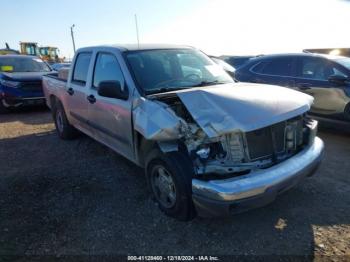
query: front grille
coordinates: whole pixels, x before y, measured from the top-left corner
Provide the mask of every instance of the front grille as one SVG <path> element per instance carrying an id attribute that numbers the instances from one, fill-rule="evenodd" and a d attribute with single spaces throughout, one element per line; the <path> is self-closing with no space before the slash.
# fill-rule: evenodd
<path id="1" fill-rule="evenodd" d="M 246 139 L 248 150 L 248 154 L 251 161 L 257 160 L 259 159 L 276 158 L 280 155 L 286 153 L 290 153 L 298 148 L 296 147 L 300 145 L 300 135 L 302 132 L 303 125 L 302 118 L 294 118 L 294 119 L 282 122 L 263 128 L 246 133 Z M 290 130 L 292 137 L 286 138 L 286 134 L 287 130 Z M 293 147 L 287 147 L 287 141 L 292 142 Z"/>
<path id="2" fill-rule="evenodd" d="M 42 86 L 41 81 L 37 81 L 33 82 L 24 82 L 20 84 L 19 89 L 23 91 L 33 92 L 37 92 L 42 91 Z"/>
<path id="3" fill-rule="evenodd" d="M 272 155 L 273 151 L 273 149 L 271 133 L 270 127 L 266 127 L 268 128 L 264 128 L 246 133 L 246 137 L 249 151 L 249 156 L 251 160 L 254 160 L 263 157 L 268 157 Z"/>

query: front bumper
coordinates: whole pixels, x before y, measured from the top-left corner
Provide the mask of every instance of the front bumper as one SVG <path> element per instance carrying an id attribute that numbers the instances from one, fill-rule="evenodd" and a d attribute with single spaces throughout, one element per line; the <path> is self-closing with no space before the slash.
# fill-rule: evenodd
<path id="1" fill-rule="evenodd" d="M 31 97 L 14 97 L 4 96 L 0 96 L 0 103 L 2 103 L 4 107 L 12 108 L 22 106 L 42 105 L 45 105 L 45 97 L 41 96 Z"/>
<path id="2" fill-rule="evenodd" d="M 40 105 L 44 105 L 45 104 L 45 100 L 44 93 L 41 91 L 24 91 L 17 88 L 13 88 L 2 86 L 0 86 L 0 101 L 3 105 L 3 106 L 11 108 L 22 106 Z"/>
<path id="3" fill-rule="evenodd" d="M 242 212 L 252 208 L 263 206 L 273 201 L 277 195 L 287 190 L 295 185 L 303 178 L 307 176 L 311 176 L 318 166 L 322 158 L 324 143 L 320 138 L 316 137 L 313 143 L 294 156 L 272 167 L 265 169 L 250 172 L 249 174 L 228 179 L 205 181 L 197 179 L 192 180 L 193 201 L 200 216 L 219 216 Z"/>

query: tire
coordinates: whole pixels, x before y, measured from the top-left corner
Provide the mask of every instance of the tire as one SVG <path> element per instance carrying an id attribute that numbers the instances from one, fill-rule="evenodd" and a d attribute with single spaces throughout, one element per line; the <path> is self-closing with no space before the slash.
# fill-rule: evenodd
<path id="1" fill-rule="evenodd" d="M 189 158 L 185 154 L 178 152 L 174 152 L 163 154 L 158 149 L 156 154 L 152 153 L 155 157 L 146 165 L 146 173 L 147 181 L 153 194 L 154 198 L 158 204 L 159 208 L 167 215 L 181 221 L 191 221 L 196 215 L 194 205 L 192 199 L 192 182 L 193 170 L 192 163 Z M 160 181 L 165 181 L 164 183 Z"/>
<path id="2" fill-rule="evenodd" d="M 56 130 L 58 134 L 61 139 L 70 140 L 75 138 L 78 136 L 78 132 L 69 122 L 66 116 L 65 111 L 62 104 L 58 101 L 55 105 L 53 109 L 53 116 L 56 129 Z"/>

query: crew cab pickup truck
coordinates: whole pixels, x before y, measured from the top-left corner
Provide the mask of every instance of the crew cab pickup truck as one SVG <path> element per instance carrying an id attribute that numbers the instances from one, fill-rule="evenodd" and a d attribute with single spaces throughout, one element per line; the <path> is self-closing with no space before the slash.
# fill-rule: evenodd
<path id="1" fill-rule="evenodd" d="M 307 117 L 307 113 L 313 101 L 311 96 L 284 87 L 236 83 L 223 69 L 200 51 L 192 47 L 165 45 L 127 45 L 123 46 L 99 46 L 79 49 L 75 55 L 71 69 L 43 77 L 43 84 L 47 105 L 51 108 L 58 135 L 63 139 L 75 138 L 78 130 L 104 144 L 136 164 L 144 168 L 149 186 L 160 209 L 170 216 L 182 220 L 189 220 L 196 216 L 219 216 L 232 214 L 270 203 L 280 193 L 294 186 L 303 178 L 313 174 L 321 159 L 324 146 L 322 140 L 316 136 L 317 122 Z"/>

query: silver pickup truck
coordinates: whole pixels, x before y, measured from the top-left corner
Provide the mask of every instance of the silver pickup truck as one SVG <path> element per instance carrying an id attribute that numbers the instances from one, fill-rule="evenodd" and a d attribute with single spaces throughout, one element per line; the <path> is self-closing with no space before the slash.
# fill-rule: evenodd
<path id="1" fill-rule="evenodd" d="M 201 216 L 226 215 L 265 205 L 274 200 L 276 196 L 297 184 L 301 179 L 314 173 L 321 159 L 324 146 L 322 140 L 316 136 L 317 123 L 306 115 L 313 101 L 311 96 L 289 89 L 275 86 L 235 83 L 225 71 L 199 50 L 186 46 L 154 45 L 93 46 L 78 49 L 69 72 L 63 69 L 57 74 L 44 76 L 43 84 L 47 105 L 51 108 L 58 135 L 63 139 L 73 139 L 81 131 L 145 169 L 146 179 L 161 210 L 168 215 L 181 220 L 190 220 L 197 214 Z"/>

